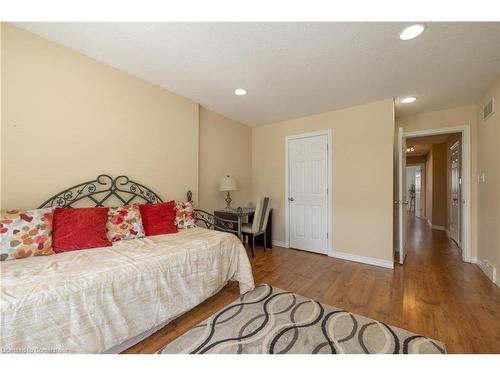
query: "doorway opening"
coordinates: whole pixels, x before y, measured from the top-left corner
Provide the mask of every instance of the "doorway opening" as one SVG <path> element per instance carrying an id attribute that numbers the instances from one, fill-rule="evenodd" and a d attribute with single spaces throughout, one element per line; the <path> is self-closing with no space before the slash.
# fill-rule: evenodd
<path id="1" fill-rule="evenodd" d="M 441 231 L 446 234 L 447 238 L 455 243 L 458 250 L 462 252 L 462 259 L 466 262 L 471 262 L 470 235 L 471 230 L 470 203 L 471 186 L 470 171 L 470 138 L 468 126 L 413 132 L 405 132 L 400 127 L 399 132 L 399 146 L 397 158 L 401 158 L 395 185 L 400 195 L 395 197 L 395 214 L 397 222 L 395 228 L 395 260 L 403 265 L 406 253 L 406 241 L 407 235 L 415 240 L 424 225 L 435 231 Z"/>
<path id="2" fill-rule="evenodd" d="M 407 163 L 406 170 L 406 191 L 408 194 L 408 204 L 406 208 L 408 213 L 413 215 L 418 218 L 425 219 L 425 193 L 426 189 L 425 168 L 425 163 L 411 164 Z"/>

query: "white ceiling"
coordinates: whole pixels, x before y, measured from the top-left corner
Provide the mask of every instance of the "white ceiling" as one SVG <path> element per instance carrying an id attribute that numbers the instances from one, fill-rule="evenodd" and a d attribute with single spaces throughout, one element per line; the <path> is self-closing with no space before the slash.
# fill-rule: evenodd
<path id="1" fill-rule="evenodd" d="M 408 23 L 140 23 L 40 23 L 15 23 L 20 27 L 165 88 L 199 103 L 209 109 L 249 125 L 259 125 L 395 97 L 397 116 L 474 103 L 500 73 L 500 23 L 429 23 L 426 31 L 419 38 L 404 42 L 398 39 L 399 33 Z M 397 100 L 408 95 L 416 96 L 420 99 L 411 105 L 400 105 Z M 240 86 L 248 91 L 248 96 L 236 97 L 232 91 Z"/>

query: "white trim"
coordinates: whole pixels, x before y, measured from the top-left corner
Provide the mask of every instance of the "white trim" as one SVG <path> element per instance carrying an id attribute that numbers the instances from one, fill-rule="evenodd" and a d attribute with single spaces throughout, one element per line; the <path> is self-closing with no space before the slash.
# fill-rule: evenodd
<path id="1" fill-rule="evenodd" d="M 330 256 L 340 259 L 357 262 L 390 269 L 394 269 L 394 262 L 391 260 L 384 260 L 376 258 L 367 257 L 344 252 L 336 251 L 331 251 Z"/>
<path id="2" fill-rule="evenodd" d="M 398 238 L 397 251 L 399 254 L 399 263 L 403 265 L 406 255 L 406 247 L 407 233 L 406 231 L 407 227 L 406 206 L 402 203 L 407 200 L 406 189 L 406 139 L 404 135 L 404 129 L 399 126 L 397 134 L 397 150 L 398 174 L 397 172 L 398 179 L 397 183 L 398 191 L 398 196 L 397 200 L 398 204 L 398 213 L 397 217 L 398 221 Z M 394 251 L 393 253 L 393 260 L 394 258 Z M 403 176 L 405 177 L 403 182 Z"/>
<path id="3" fill-rule="evenodd" d="M 447 231 L 447 230 L 445 226 L 437 225 L 433 225 L 430 219 L 427 219 L 427 223 L 431 228 L 432 229 L 444 231 L 448 232 Z"/>
<path id="4" fill-rule="evenodd" d="M 444 231 L 447 231 L 445 227 L 440 225 L 431 225 L 432 229 Z"/>
<path id="5" fill-rule="evenodd" d="M 493 265 L 493 269 L 492 274 L 489 274 L 484 260 L 475 257 L 471 257 L 471 263 L 474 263 L 478 265 L 478 266 L 488 279 L 493 282 L 496 286 L 500 288 L 500 277 L 497 276 L 496 268 Z"/>
<path id="6" fill-rule="evenodd" d="M 289 140 L 306 138 L 324 135 L 332 135 L 332 129 L 325 129 L 323 130 L 315 131 L 313 132 L 303 133 L 292 135 L 286 136 L 286 140 L 288 141 Z"/>
<path id="7" fill-rule="evenodd" d="M 284 198 L 285 210 L 285 246 L 282 247 L 288 248 L 290 247 L 289 232 L 289 206 L 288 202 L 289 176 L 289 160 L 288 149 L 289 141 L 294 139 L 307 138 L 317 136 L 327 135 L 327 143 L 328 147 L 327 158 L 328 182 L 328 224 L 327 229 L 328 233 L 327 250 L 327 255 L 331 256 L 333 245 L 334 230 L 333 225 L 333 165 L 333 142 L 332 129 L 327 129 L 323 130 L 287 136 L 285 138 L 285 194 Z"/>
<path id="8" fill-rule="evenodd" d="M 273 240 L 272 243 L 273 246 L 283 247 L 284 248 L 288 248 L 285 241 L 275 240 Z"/>
<path id="9" fill-rule="evenodd" d="M 462 133 L 462 182 L 462 211 L 461 230 L 463 237 L 461 240 L 462 248 L 462 258 L 464 262 L 471 262 L 472 234 L 472 213 L 471 208 L 472 192 L 471 194 L 472 187 L 471 164 L 471 147 L 470 124 L 460 126 L 440 128 L 406 132 L 404 134 L 405 138 L 417 137 L 441 134 L 458 133 Z"/>

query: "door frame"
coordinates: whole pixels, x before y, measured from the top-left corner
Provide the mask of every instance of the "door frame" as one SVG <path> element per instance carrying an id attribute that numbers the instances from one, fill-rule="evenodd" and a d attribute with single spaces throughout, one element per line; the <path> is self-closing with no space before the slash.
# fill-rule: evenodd
<path id="1" fill-rule="evenodd" d="M 463 125 L 450 127 L 438 128 L 415 131 L 404 131 L 403 137 L 408 138 L 442 134 L 461 133 L 462 137 L 461 153 L 462 189 L 461 201 L 462 209 L 461 219 L 462 247 L 462 261 L 470 263 L 475 263 L 471 253 L 472 243 L 472 220 L 471 201 L 472 197 L 471 154 L 471 146 L 470 123 Z"/>
<path id="2" fill-rule="evenodd" d="M 407 254 L 405 250 L 407 241 L 407 231 L 408 225 L 404 202 L 407 202 L 406 185 L 406 139 L 404 129 L 400 126 L 397 131 L 397 138 L 396 142 L 397 146 L 397 192 L 397 220 L 398 234 L 397 238 L 398 262 L 403 265 Z M 396 260 L 395 253 L 393 250 L 393 260 Z M 404 182 L 402 177 L 402 176 L 404 176 Z"/>
<path id="3" fill-rule="evenodd" d="M 290 232 L 289 228 L 290 220 L 290 213 L 288 200 L 289 194 L 289 155 L 288 151 L 289 147 L 289 142 L 296 139 L 307 138 L 327 135 L 327 154 L 328 188 L 327 227 L 328 232 L 327 249 L 327 255 L 332 257 L 333 241 L 333 199 L 332 201 L 333 191 L 332 187 L 333 185 L 333 145 L 332 137 L 333 139 L 332 128 L 323 130 L 287 136 L 285 138 L 285 193 L 284 197 L 285 213 L 285 247 L 290 249 L 290 237 L 289 239 Z"/>

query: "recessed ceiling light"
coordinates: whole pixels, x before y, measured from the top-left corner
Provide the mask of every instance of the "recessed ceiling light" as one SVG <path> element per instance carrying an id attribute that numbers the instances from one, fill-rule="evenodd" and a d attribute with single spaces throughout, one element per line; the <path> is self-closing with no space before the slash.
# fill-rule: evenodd
<path id="1" fill-rule="evenodd" d="M 415 146 L 408 146 L 406 150 L 407 153 L 414 152 L 415 150 Z"/>
<path id="2" fill-rule="evenodd" d="M 239 89 L 234 90 L 234 94 L 238 96 L 243 96 L 247 94 L 247 91 L 246 90 L 242 88 L 237 88 Z"/>
<path id="3" fill-rule="evenodd" d="M 401 100 L 401 103 L 406 104 L 412 103 L 416 101 L 417 99 L 416 97 L 408 96 L 410 97 L 406 97 Z"/>
<path id="4" fill-rule="evenodd" d="M 425 24 L 414 24 L 409 26 L 402 31 L 399 36 L 401 40 L 410 40 L 415 38 L 422 34 L 425 30 L 426 26 Z"/>

